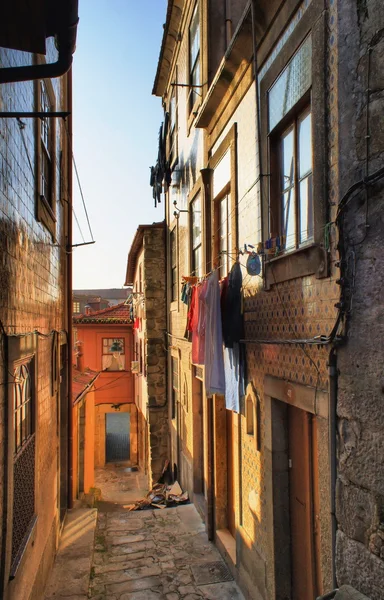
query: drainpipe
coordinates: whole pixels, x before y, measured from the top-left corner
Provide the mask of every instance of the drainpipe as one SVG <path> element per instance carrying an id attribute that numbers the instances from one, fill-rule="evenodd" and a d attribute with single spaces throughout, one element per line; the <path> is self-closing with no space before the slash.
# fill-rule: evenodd
<path id="1" fill-rule="evenodd" d="M 48 78 L 54 78 L 59 77 L 68 72 L 71 67 L 76 44 L 77 25 L 79 20 L 78 15 L 78 0 L 69 0 L 67 9 L 54 16 L 56 22 L 49 27 L 46 35 L 49 37 L 55 35 L 58 52 L 58 60 L 54 63 L 4 68 L 0 68 L 0 83 L 6 83 Z"/>
<path id="2" fill-rule="evenodd" d="M 215 484 L 214 467 L 214 434 L 213 397 L 207 398 L 207 409 L 208 431 L 208 469 L 207 512 L 208 521 L 207 532 L 209 540 L 214 540 L 215 527 L 214 518 L 215 520 L 214 507 L 214 488 Z"/>
<path id="3" fill-rule="evenodd" d="M 337 528 L 335 503 L 336 487 L 337 466 L 336 453 L 336 435 L 337 419 L 336 408 L 337 402 L 338 380 L 337 358 L 336 349 L 332 348 L 329 357 L 328 368 L 330 384 L 329 405 L 329 452 L 330 458 L 331 514 L 332 538 L 332 567 L 333 585 L 335 589 L 337 585 L 336 574 L 335 556 L 336 542 L 336 532 Z"/>
<path id="4" fill-rule="evenodd" d="M 7 544 L 8 502 L 9 484 L 8 486 L 9 472 L 9 395 L 13 388 L 10 381 L 10 376 L 8 372 L 8 338 L 3 327 L 0 333 L 1 354 L 4 361 L 2 368 L 3 381 L 9 384 L 3 386 L 4 402 L 4 414 L 2 427 L 4 436 L 3 451 L 3 462 L 4 472 L 3 476 L 2 503 L 3 512 L 1 525 L 2 529 L 1 559 L 0 566 L 0 599 L 4 598 L 6 583 L 6 556 Z"/>
<path id="5" fill-rule="evenodd" d="M 228 47 L 231 39 L 232 39 L 232 28 L 231 7 L 231 0 L 226 0 L 225 9 L 225 17 L 226 39 L 226 47 Z"/>
<path id="6" fill-rule="evenodd" d="M 72 351 L 73 337 L 72 314 L 73 305 L 72 301 L 72 205 L 73 182 L 72 169 L 72 133 L 73 129 L 72 116 L 72 70 L 67 74 L 67 101 L 70 114 L 67 121 L 68 127 L 67 153 L 68 187 L 67 219 L 68 227 L 67 256 L 67 302 L 68 356 L 68 493 L 68 509 L 73 508 L 73 467 L 72 463 L 73 457 L 73 417 L 72 394 Z"/>

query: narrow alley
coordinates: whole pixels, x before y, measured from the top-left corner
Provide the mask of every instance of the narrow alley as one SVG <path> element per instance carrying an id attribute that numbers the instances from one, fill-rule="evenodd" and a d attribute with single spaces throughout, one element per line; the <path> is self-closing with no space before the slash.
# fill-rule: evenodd
<path id="1" fill-rule="evenodd" d="M 52 576 L 46 591 L 45 600 L 78 600 L 88 598 L 95 600 L 194 600 L 200 599 L 243 600 L 243 596 L 216 547 L 208 540 L 204 525 L 193 504 L 155 510 L 130 511 L 121 502 L 139 500 L 143 492 L 142 485 L 144 479 L 141 473 L 129 472 L 124 465 L 112 465 L 108 468 L 99 470 L 96 479 L 101 497 L 97 504 L 97 520 L 94 509 L 75 508 L 65 528 Z M 83 530 L 88 528 L 88 537 L 86 541 L 79 534 L 82 523 Z M 73 564 L 74 559 L 77 563 L 76 570 Z"/>
<path id="2" fill-rule="evenodd" d="M 384 600 L 384 341 L 384 0 L 0 0 L 0 600 Z"/>
<path id="3" fill-rule="evenodd" d="M 93 600 L 196 600 L 200 598 L 211 599 L 234 600 L 243 598 L 228 569 L 215 546 L 208 540 L 204 526 L 194 506 L 191 504 L 174 508 L 136 512 L 131 512 L 121 509 L 100 511 L 97 524 L 89 596 Z"/>

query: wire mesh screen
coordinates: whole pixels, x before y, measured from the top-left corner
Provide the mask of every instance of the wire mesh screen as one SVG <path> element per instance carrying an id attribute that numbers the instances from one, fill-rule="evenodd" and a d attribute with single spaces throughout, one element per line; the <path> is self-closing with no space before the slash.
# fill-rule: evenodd
<path id="1" fill-rule="evenodd" d="M 30 531 L 31 525 L 34 521 L 35 501 L 35 434 L 33 434 L 25 444 L 21 451 L 15 456 L 14 463 L 14 486 L 13 509 L 12 546 L 12 565 L 17 563 L 22 552 Z"/>

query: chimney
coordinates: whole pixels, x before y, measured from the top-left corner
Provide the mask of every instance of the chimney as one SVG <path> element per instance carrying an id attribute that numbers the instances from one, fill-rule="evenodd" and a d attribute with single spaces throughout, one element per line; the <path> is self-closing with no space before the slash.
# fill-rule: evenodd
<path id="1" fill-rule="evenodd" d="M 78 341 L 76 345 L 77 345 L 76 362 L 76 368 L 79 372 L 83 373 L 85 369 L 84 368 L 84 357 L 83 353 L 81 349 L 81 342 Z"/>
<path id="2" fill-rule="evenodd" d="M 92 311 L 91 308 L 91 306 L 87 304 L 85 307 L 85 315 L 90 315 Z"/>

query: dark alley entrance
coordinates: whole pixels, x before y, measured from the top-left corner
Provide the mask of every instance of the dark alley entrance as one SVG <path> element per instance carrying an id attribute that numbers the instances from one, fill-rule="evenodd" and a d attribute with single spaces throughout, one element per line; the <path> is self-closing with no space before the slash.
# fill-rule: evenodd
<path id="1" fill-rule="evenodd" d="M 130 460 L 130 413 L 108 413 L 106 416 L 106 462 L 108 463 L 118 461 Z"/>

